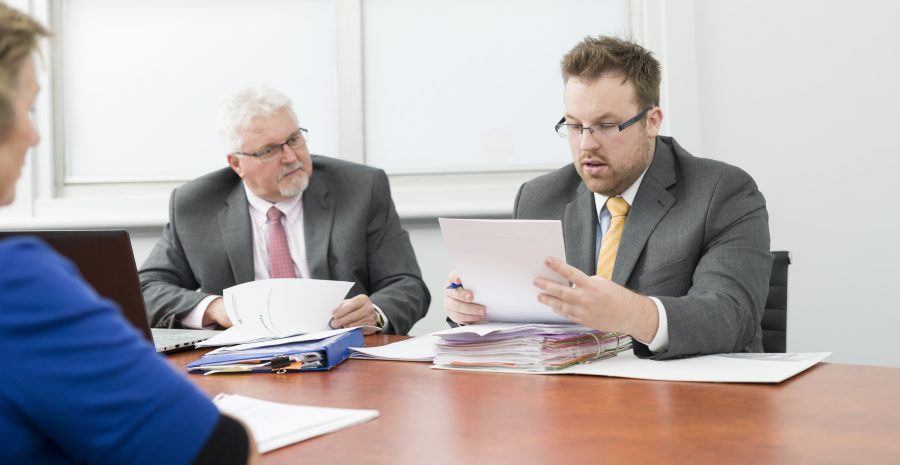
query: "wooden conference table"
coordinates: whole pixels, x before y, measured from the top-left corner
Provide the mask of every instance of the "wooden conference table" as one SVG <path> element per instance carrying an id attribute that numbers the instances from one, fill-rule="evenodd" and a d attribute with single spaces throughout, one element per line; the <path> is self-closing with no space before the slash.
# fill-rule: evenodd
<path id="1" fill-rule="evenodd" d="M 586 376 L 548 376 L 458 372 L 430 369 L 427 363 L 360 360 L 348 360 L 330 372 L 271 374 L 188 375 L 190 380 L 210 395 L 225 391 L 280 402 L 329 407 L 379 409 L 380 417 L 363 425 L 312 439 L 264 454 L 262 464 L 601 464 L 759 463 L 764 464 L 830 463 L 900 463 L 900 369 L 824 363 L 778 385 L 724 384 L 652 381 Z M 205 352 L 200 350 L 171 355 L 170 360 L 180 368 Z M 374 346 L 402 339 L 397 336 L 367 336 L 367 345 Z"/>

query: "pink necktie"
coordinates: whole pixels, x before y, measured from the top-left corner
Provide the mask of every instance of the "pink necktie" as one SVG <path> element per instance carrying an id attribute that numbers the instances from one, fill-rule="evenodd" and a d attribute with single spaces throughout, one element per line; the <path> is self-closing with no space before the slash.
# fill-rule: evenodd
<path id="1" fill-rule="evenodd" d="M 267 243 L 271 278 L 295 278 L 294 264 L 291 258 L 286 235 L 281 219 L 285 215 L 279 209 L 273 206 L 268 210 L 267 215 L 269 222 L 268 245 Z"/>

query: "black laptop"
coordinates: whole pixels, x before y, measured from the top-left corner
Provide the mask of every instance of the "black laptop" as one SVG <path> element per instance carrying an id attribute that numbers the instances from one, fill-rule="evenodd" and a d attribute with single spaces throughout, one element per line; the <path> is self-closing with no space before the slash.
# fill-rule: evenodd
<path id="1" fill-rule="evenodd" d="M 35 236 L 45 241 L 58 252 L 73 262 L 79 269 L 83 277 L 100 295 L 117 303 L 127 320 L 153 342 L 158 352 L 170 352 L 192 348 L 195 344 L 218 334 L 220 331 L 201 330 L 150 328 L 143 298 L 140 288 L 131 242 L 126 230 L 23 230 L 21 231 L 0 231 L 0 239 L 16 236 Z"/>

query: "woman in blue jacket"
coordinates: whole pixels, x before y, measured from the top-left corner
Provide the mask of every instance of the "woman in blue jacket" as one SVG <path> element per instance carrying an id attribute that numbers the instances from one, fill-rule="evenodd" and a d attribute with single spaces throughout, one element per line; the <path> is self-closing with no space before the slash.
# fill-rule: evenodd
<path id="1" fill-rule="evenodd" d="M 220 414 L 210 400 L 167 364 L 123 318 L 111 302 L 101 298 L 84 282 L 74 266 L 36 238 L 17 238 L 0 241 L 0 356 L 3 360 L 0 378 L 0 463 L 179 464 L 196 463 L 245 463 L 259 460 L 254 443 L 241 423 Z M 0 206 L 11 204 L 15 196 L 15 185 L 30 147 L 40 139 L 31 121 L 29 111 L 38 92 L 34 59 L 38 40 L 49 34 L 40 24 L 0 2 Z"/>

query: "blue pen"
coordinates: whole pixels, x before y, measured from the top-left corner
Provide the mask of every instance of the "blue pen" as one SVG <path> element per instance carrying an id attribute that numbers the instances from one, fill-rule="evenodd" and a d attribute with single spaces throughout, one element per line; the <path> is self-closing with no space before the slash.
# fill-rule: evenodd
<path id="1" fill-rule="evenodd" d="M 464 286 L 460 283 L 458 283 L 452 282 L 454 283 L 450 283 L 446 288 L 447 289 L 454 289 L 461 288 Z"/>

